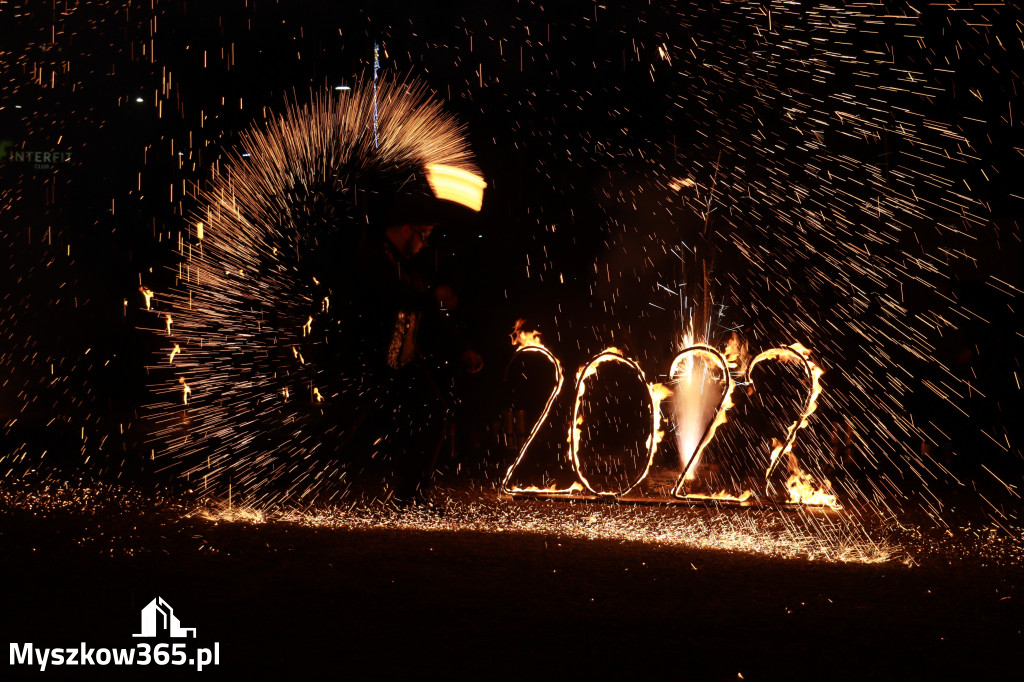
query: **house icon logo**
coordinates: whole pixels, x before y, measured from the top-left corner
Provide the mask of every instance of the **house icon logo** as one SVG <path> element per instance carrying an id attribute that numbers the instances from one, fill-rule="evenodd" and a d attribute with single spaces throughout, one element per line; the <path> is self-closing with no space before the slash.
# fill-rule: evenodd
<path id="1" fill-rule="evenodd" d="M 178 618 L 174 615 L 172 607 L 159 596 L 142 609 L 141 620 L 141 633 L 133 634 L 135 638 L 144 637 L 149 638 L 161 636 L 168 636 L 176 638 L 196 637 L 196 628 L 182 628 Z"/>

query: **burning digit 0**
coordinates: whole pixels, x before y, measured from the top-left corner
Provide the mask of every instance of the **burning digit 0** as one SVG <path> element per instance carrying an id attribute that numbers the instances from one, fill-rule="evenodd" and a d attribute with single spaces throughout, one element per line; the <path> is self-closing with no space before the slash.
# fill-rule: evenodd
<path id="1" fill-rule="evenodd" d="M 723 354 L 711 346 L 699 344 L 685 349 L 676 356 L 672 363 L 669 374 L 671 381 L 676 382 L 675 388 L 676 402 L 683 401 L 682 409 L 676 412 L 695 419 L 692 423 L 676 423 L 676 430 L 680 435 L 679 449 L 682 460 L 682 471 L 672 491 L 673 496 L 682 498 L 687 496 L 686 482 L 693 479 L 703 450 L 712 439 L 718 427 L 726 421 L 727 410 L 732 406 L 732 392 L 735 386 L 731 375 L 729 362 Z M 695 372 L 694 361 L 703 357 L 719 367 L 723 378 L 718 381 L 726 386 L 715 412 L 715 416 L 701 432 L 700 427 L 705 398 L 706 371 L 699 375 Z M 694 437 L 699 433 L 699 438 Z"/>
<path id="2" fill-rule="evenodd" d="M 577 475 L 587 490 L 596 495 L 617 497 L 627 494 L 643 481 L 649 473 L 662 433 L 659 428 L 660 422 L 660 401 L 671 393 L 661 384 L 648 385 L 642 370 L 637 363 L 625 357 L 616 349 L 611 348 L 603 351 L 590 360 L 580 371 L 577 379 L 575 400 L 570 429 L 570 445 L 573 465 Z M 646 442 L 647 450 L 646 463 L 639 475 L 622 490 L 614 491 L 599 490 L 594 487 L 583 473 L 579 456 L 580 426 L 583 420 L 579 413 L 586 386 L 586 381 L 597 373 L 599 366 L 606 362 L 615 362 L 624 364 L 633 369 L 640 380 L 648 390 L 647 394 L 650 399 L 651 419 L 650 431 Z"/>

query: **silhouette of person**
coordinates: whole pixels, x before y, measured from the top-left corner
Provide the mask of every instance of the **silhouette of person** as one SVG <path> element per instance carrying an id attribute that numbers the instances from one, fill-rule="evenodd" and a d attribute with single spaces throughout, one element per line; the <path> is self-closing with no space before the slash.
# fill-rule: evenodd
<path id="1" fill-rule="evenodd" d="M 387 462 L 386 475 L 390 478 L 391 500 L 401 507 L 426 503 L 424 494 L 429 487 L 453 408 L 453 394 L 443 368 L 459 364 L 469 373 L 479 372 L 484 364 L 480 355 L 470 348 L 450 318 L 449 312 L 458 304 L 458 297 L 450 285 L 432 286 L 430 273 L 422 256 L 443 208 L 425 184 L 415 185 L 391 201 L 381 222 L 383 229 L 369 229 L 360 247 L 347 294 L 347 341 L 344 345 L 361 377 L 359 392 L 364 397 L 350 435 L 362 430 L 361 444 L 370 439 Z"/>

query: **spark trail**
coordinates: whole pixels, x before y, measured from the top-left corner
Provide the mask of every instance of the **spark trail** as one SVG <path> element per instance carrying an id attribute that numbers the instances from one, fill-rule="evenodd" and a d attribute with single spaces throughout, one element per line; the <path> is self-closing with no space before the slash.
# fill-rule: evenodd
<path id="1" fill-rule="evenodd" d="M 183 242 L 177 287 L 152 294 L 152 309 L 159 319 L 174 318 L 163 334 L 175 355 L 173 368 L 154 389 L 167 400 L 153 406 L 162 465 L 216 495 L 233 486 L 236 498 L 267 506 L 291 499 L 313 500 L 323 489 L 330 498 L 344 492 L 342 457 L 333 451 L 342 438 L 342 404 L 357 399 L 372 404 L 373 395 L 357 376 L 338 376 L 332 365 L 331 335 L 341 323 L 328 301 L 342 300 L 353 292 L 331 290 L 345 283 L 335 275 L 365 227 L 368 211 L 395 192 L 410 174 L 431 164 L 473 170 L 461 129 L 420 83 L 379 79 L 338 95 L 315 94 L 308 104 L 291 103 L 282 114 L 250 128 L 241 137 L 240 146 L 203 189 L 192 224 L 204 226 Z M 188 391 L 183 405 L 182 386 Z"/>

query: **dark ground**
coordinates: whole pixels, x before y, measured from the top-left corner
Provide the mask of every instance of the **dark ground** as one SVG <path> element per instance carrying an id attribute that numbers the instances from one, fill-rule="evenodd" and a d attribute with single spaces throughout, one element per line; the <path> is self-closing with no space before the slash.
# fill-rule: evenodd
<path id="1" fill-rule="evenodd" d="M 141 608 L 158 594 L 171 604 L 184 627 L 197 627 L 200 647 L 219 640 L 222 665 L 199 672 L 180 668 L 51 668 L 45 671 L 5 665 L 2 679 L 332 679 L 413 677 L 475 679 L 627 674 L 634 680 L 657 674 L 679 679 L 954 679 L 977 680 L 1019 679 L 1024 625 L 1020 564 L 995 565 L 972 557 L 920 557 L 916 567 L 896 560 L 880 564 L 846 564 L 535 533 L 401 530 L 370 525 L 363 528 L 319 528 L 289 523 L 217 523 L 183 515 L 175 504 L 123 499 L 111 505 L 11 505 L 0 505 L 0 591 L 6 642 L 32 642 L 38 646 L 134 646 Z M 507 502 L 534 506 L 531 513 L 561 515 L 564 504 Z"/>

